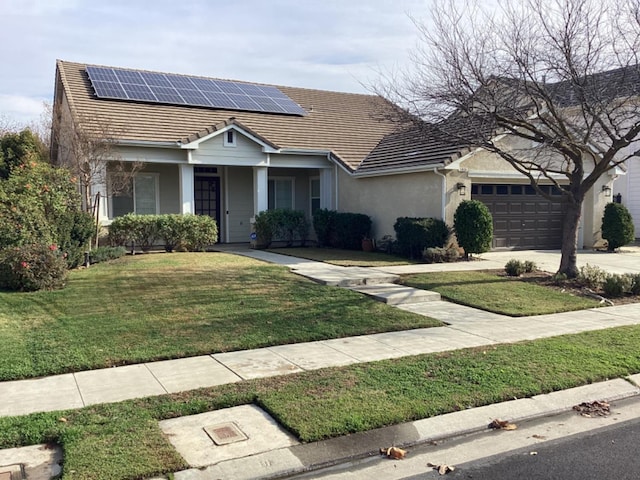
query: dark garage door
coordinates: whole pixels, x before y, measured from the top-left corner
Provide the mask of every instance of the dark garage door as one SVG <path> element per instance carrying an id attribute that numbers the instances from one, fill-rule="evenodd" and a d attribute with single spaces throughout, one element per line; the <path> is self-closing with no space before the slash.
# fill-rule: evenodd
<path id="1" fill-rule="evenodd" d="M 472 189 L 472 199 L 481 201 L 487 205 L 493 217 L 494 231 L 493 248 L 548 249 L 559 249 L 561 245 L 564 208 L 562 202 L 552 202 L 537 194 L 531 185 L 515 185 L 473 184 Z M 546 191 L 556 195 L 557 191 L 554 187 L 545 186 Z"/>

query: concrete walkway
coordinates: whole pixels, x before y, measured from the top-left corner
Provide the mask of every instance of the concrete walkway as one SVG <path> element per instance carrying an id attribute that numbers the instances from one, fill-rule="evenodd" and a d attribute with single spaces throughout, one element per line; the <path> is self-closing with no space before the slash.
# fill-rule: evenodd
<path id="1" fill-rule="evenodd" d="M 393 284 L 398 274 L 433 269 L 474 269 L 501 268 L 506 261 L 487 255 L 487 260 L 452 264 L 420 265 L 380 269 L 339 267 L 317 262 L 261 251 L 238 249 L 235 253 L 287 266 L 297 273 L 321 283 L 351 288 L 407 311 L 444 321 L 448 326 L 392 332 L 210 355 L 81 372 L 42 378 L 0 383 L 0 417 L 38 412 L 78 408 L 88 405 L 177 392 L 259 378 L 364 362 L 509 342 L 534 339 L 640 323 L 640 303 L 550 315 L 516 318 L 489 313 L 439 300 L 439 295 Z M 640 253 L 631 253 L 625 263 L 640 271 Z M 552 253 L 543 253 L 547 262 Z M 514 252 L 509 252 L 509 258 L 514 258 Z"/>

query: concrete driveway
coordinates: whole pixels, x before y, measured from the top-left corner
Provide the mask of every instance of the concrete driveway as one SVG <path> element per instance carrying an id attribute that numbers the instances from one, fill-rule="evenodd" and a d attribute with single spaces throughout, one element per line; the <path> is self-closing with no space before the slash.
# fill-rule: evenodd
<path id="1" fill-rule="evenodd" d="M 619 252 L 613 253 L 589 250 L 579 250 L 577 263 L 579 267 L 583 266 L 587 264 L 598 267 L 610 273 L 640 273 L 640 246 L 629 246 L 621 248 Z M 538 268 L 553 273 L 559 269 L 561 254 L 559 250 L 514 250 L 510 251 L 493 251 L 478 255 L 483 259 L 499 263 L 505 265 L 509 259 L 528 260 L 535 262 Z"/>

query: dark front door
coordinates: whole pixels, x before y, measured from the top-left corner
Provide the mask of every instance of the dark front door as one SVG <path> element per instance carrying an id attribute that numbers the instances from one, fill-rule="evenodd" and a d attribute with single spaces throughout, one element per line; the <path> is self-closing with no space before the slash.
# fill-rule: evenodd
<path id="1" fill-rule="evenodd" d="M 220 177 L 206 176 L 195 176 L 195 187 L 194 191 L 195 201 L 195 214 L 200 215 L 208 215 L 215 219 L 220 230 Z"/>

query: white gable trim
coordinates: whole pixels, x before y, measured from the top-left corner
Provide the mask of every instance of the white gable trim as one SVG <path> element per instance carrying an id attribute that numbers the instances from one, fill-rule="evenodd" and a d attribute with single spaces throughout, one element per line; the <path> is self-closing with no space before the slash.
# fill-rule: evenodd
<path id="1" fill-rule="evenodd" d="M 233 130 L 261 146 L 263 153 L 278 153 L 279 151 L 247 131 L 236 125 L 228 125 L 205 136 L 186 144 L 181 144 L 179 148 L 193 150 L 199 148 L 200 144 L 220 135 L 225 133 L 230 130 Z"/>

